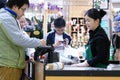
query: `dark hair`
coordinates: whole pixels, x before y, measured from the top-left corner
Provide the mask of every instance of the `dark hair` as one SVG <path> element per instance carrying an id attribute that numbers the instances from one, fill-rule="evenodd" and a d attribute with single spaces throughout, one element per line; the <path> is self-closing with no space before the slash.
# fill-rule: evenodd
<path id="1" fill-rule="evenodd" d="M 17 5 L 19 9 L 20 8 L 25 4 L 27 4 L 29 7 L 29 0 L 8 0 L 7 4 L 5 5 L 10 8 L 11 8 L 16 5 L 16 7 Z"/>
<path id="2" fill-rule="evenodd" d="M 100 23 L 102 18 L 106 13 L 103 9 L 96 10 L 98 9 L 92 8 L 88 10 L 85 14 L 86 17 L 86 15 L 95 20 L 98 19 L 100 20 Z"/>
<path id="3" fill-rule="evenodd" d="M 64 19 L 62 17 L 58 17 L 60 18 L 56 18 L 54 21 L 54 24 L 55 28 L 60 28 L 65 27 L 66 23 Z"/>
<path id="4" fill-rule="evenodd" d="M 0 0 L 0 8 L 6 7 L 5 6 L 6 2 L 6 0 Z"/>

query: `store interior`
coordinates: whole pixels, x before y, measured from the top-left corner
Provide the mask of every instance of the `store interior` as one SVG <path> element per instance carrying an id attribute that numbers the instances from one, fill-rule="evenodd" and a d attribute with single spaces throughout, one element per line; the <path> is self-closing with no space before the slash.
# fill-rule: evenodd
<path id="1" fill-rule="evenodd" d="M 85 26 L 84 15 L 87 10 L 93 7 L 94 3 L 94 0 L 30 0 L 30 8 L 26 11 L 25 16 L 27 18 L 34 21 L 35 20 L 37 20 L 37 23 L 42 27 L 42 31 L 41 31 L 43 35 L 45 35 L 50 31 L 53 29 L 52 24 L 53 20 L 57 17 L 59 16 L 63 16 L 63 17 L 66 21 L 66 32 L 70 34 L 72 38 L 73 42 L 72 46 L 76 47 L 77 48 L 85 45 L 88 39 L 87 27 Z M 105 26 L 103 26 L 105 30 L 108 35 L 109 39 L 111 39 L 111 33 L 113 29 L 113 25 L 114 15 L 115 17 L 116 13 L 119 13 L 119 5 L 120 1 L 118 0 L 109 0 L 109 3 L 105 4 L 105 8 L 102 8 L 107 11 L 107 15 L 104 17 L 102 23 L 100 24 Z M 43 38 L 43 36 L 40 37 Z"/>
<path id="2" fill-rule="evenodd" d="M 107 13 L 104 18 L 103 18 L 101 22 L 101 26 L 103 27 L 107 34 L 110 40 L 112 39 L 112 33 L 114 29 L 114 17 L 120 13 L 120 2 L 119 0 L 30 0 L 30 5 L 29 9 L 25 12 L 25 17 L 32 21 L 34 25 L 39 25 L 40 35 L 40 39 L 44 38 L 47 33 L 53 30 L 54 27 L 53 23 L 54 19 L 58 17 L 59 16 L 63 16 L 63 17 L 66 21 L 66 27 L 65 31 L 72 37 L 72 47 L 78 49 L 76 48 L 81 48 L 81 47 L 85 46 L 89 38 L 88 35 L 88 30 L 85 24 L 84 15 L 87 10 L 93 7 L 97 8 L 101 8 L 105 10 Z M 29 32 L 30 32 L 28 28 L 26 31 Z M 100 1 L 100 3 L 98 2 Z"/>
<path id="3" fill-rule="evenodd" d="M 15 14 L 16 22 L 18 23 L 18 27 L 21 31 L 23 30 L 27 36 L 22 35 L 26 38 L 31 39 L 29 43 L 33 46 L 32 47 L 27 46 L 23 48 L 27 48 L 29 49 L 26 51 L 23 49 L 24 56 L 28 58 L 28 59 L 23 61 L 25 61 L 25 67 L 23 73 L 23 80 L 74 80 L 72 79 L 79 80 L 103 80 L 107 79 L 112 80 L 118 80 L 120 77 L 120 22 L 120 0 L 29 0 L 28 4 L 23 4 L 26 6 L 25 10 L 21 7 L 16 9 L 23 11 L 24 15 L 20 18 L 16 17 L 19 14 Z M 14 9 L 7 7 L 3 6 L 6 8 L 0 8 L 5 10 L 9 9 L 14 13 Z M 37 42 L 37 39 L 39 44 L 36 48 L 34 45 L 38 45 L 35 43 L 31 44 L 32 40 L 36 42 Z M 22 18 L 24 18 L 23 21 L 24 25 L 22 25 Z M 27 52 L 31 52 L 28 56 Z M 21 34 L 25 34 L 23 33 L 21 32 Z M 24 43 L 27 44 L 27 42 Z M 22 47 L 19 48 L 22 49 Z M 15 7 L 17 6 L 16 4 Z M 95 14 L 98 13 L 97 15 Z M 30 40 L 25 40 L 28 41 Z"/>
<path id="4" fill-rule="evenodd" d="M 62 16 L 66 21 L 66 26 L 65 31 L 70 35 L 72 39 L 72 44 L 70 49 L 66 51 L 66 53 L 70 53 L 72 52 L 77 53 L 79 54 L 73 56 L 78 56 L 81 60 L 85 59 L 84 50 L 85 50 L 84 47 L 88 41 L 89 37 L 89 35 L 87 27 L 85 24 L 84 14 L 85 14 L 87 10 L 94 7 L 95 8 L 101 8 L 107 12 L 107 13 L 103 18 L 101 22 L 101 25 L 103 29 L 104 29 L 107 34 L 108 37 L 111 42 L 112 38 L 112 37 L 114 29 L 114 17 L 120 13 L 120 0 L 28 0 L 30 1 L 30 5 L 29 9 L 25 12 L 25 17 L 32 21 L 34 25 L 38 25 L 39 27 L 40 28 L 36 28 L 35 31 L 38 29 L 40 31 L 39 38 L 41 39 L 45 37 L 45 35 L 54 29 L 53 21 L 58 17 Z M 93 71 L 93 68 L 81 68 L 65 67 L 64 70 L 83 70 L 92 69 Z M 110 60 L 112 60 L 113 48 L 111 44 L 110 51 Z M 33 32 L 34 35 L 32 36 L 37 36 L 37 32 Z M 99 69 L 94 68 L 94 70 L 105 70 L 103 69 Z M 30 30 L 30 29 L 26 29 L 26 30 L 29 34 Z M 119 66 L 115 69 L 120 69 L 120 66 Z M 116 67 L 112 68 L 108 67 L 108 69 L 113 69 Z M 48 74 L 46 71 L 46 74 L 50 75 L 48 69 Z M 53 76 L 55 75 L 53 70 Z M 52 66 L 51 70 L 54 69 Z M 82 58 L 79 57 L 83 56 L 82 57 Z M 48 65 L 51 66 L 51 65 L 52 64 Z M 62 67 L 61 67 L 62 69 L 64 68 Z M 37 77 L 41 78 L 38 76 L 37 76 Z M 70 55 L 72 55 L 71 53 Z M 58 79 L 57 77 L 56 79 Z M 48 80 L 50 80 L 49 78 Z M 58 72 L 59 74 L 59 71 Z"/>
<path id="5" fill-rule="evenodd" d="M 112 39 L 112 33 L 114 29 L 114 23 L 113 25 L 114 19 L 114 18 L 118 13 L 119 15 L 120 9 L 120 1 L 118 0 L 30 0 L 30 5 L 29 9 L 25 12 L 25 17 L 32 21 L 34 25 L 38 25 L 41 27 L 37 29 L 41 30 L 40 31 L 40 39 L 44 38 L 47 33 L 53 30 L 54 27 L 53 23 L 54 19 L 60 16 L 64 16 L 63 17 L 66 21 L 66 27 L 65 31 L 72 37 L 72 48 L 78 49 L 79 47 L 80 49 L 84 46 L 85 46 L 89 38 L 88 30 L 85 24 L 84 15 L 87 10 L 94 7 L 95 8 L 101 8 L 107 12 L 107 13 L 104 18 L 103 18 L 101 22 L 101 26 L 103 27 L 107 34 L 110 40 Z M 30 32 L 28 28 L 27 32 Z M 112 52 L 112 47 L 111 50 Z"/>

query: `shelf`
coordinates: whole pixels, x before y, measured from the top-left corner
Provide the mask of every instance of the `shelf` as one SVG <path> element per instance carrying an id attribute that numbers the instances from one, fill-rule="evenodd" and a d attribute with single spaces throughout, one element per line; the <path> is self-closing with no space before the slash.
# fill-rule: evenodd
<path id="1" fill-rule="evenodd" d="M 80 43 L 75 43 L 74 45 L 76 46 L 77 45 L 77 46 L 84 46 L 84 43 L 88 42 L 86 41 L 87 39 L 85 38 L 86 37 L 86 35 L 84 36 L 85 32 L 87 32 L 87 28 L 85 24 L 85 19 L 83 17 L 73 17 L 73 18 L 71 18 L 72 21 L 74 20 L 74 21 L 76 21 L 76 24 L 75 24 L 71 26 L 71 33 L 70 33 L 73 38 L 74 42 L 76 42 L 76 41 L 80 41 Z M 74 38 L 76 38 L 75 40 Z M 83 40 L 83 38 L 85 39 Z M 78 36 L 80 36 L 78 37 Z M 76 20 L 77 20 L 77 21 Z M 74 22 L 75 23 L 75 22 Z M 78 33 L 79 33 L 79 34 Z M 81 37 L 82 36 L 82 37 Z"/>
<path id="2" fill-rule="evenodd" d="M 80 26 L 85 26 L 85 24 L 80 24 Z"/>
<path id="3" fill-rule="evenodd" d="M 70 31 L 73 33 L 77 33 L 77 31 Z"/>

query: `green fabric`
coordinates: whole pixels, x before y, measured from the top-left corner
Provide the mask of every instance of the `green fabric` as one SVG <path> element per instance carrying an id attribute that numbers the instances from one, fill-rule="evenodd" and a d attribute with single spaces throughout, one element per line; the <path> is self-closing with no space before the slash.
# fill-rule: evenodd
<path id="1" fill-rule="evenodd" d="M 6 30 L 5 30 L 3 25 L 2 24 L 0 20 L 0 66 L 13 67 L 23 69 L 25 66 L 25 57 L 24 48 L 23 48 L 19 46 L 15 45 L 16 44 L 12 42 L 15 42 L 10 38 L 9 34 L 7 34 Z"/>
<path id="2" fill-rule="evenodd" d="M 90 45 L 85 45 L 86 54 L 86 58 L 87 60 L 91 60 L 93 58 L 92 55 L 91 49 Z"/>
<path id="3" fill-rule="evenodd" d="M 86 58 L 87 60 L 91 60 L 93 58 L 91 48 L 90 44 L 89 44 L 85 46 L 86 52 Z M 95 65 L 95 67 L 104 68 L 106 68 L 108 66 L 101 63 L 99 63 Z"/>

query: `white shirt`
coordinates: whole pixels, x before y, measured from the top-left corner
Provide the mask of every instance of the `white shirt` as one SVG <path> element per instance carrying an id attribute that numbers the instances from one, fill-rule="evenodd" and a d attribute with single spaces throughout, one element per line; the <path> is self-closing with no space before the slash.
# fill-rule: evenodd
<path id="1" fill-rule="evenodd" d="M 55 44 L 59 41 L 65 41 L 63 39 L 63 35 L 59 35 L 55 33 Z M 64 44 L 59 45 L 62 46 L 64 46 Z"/>

